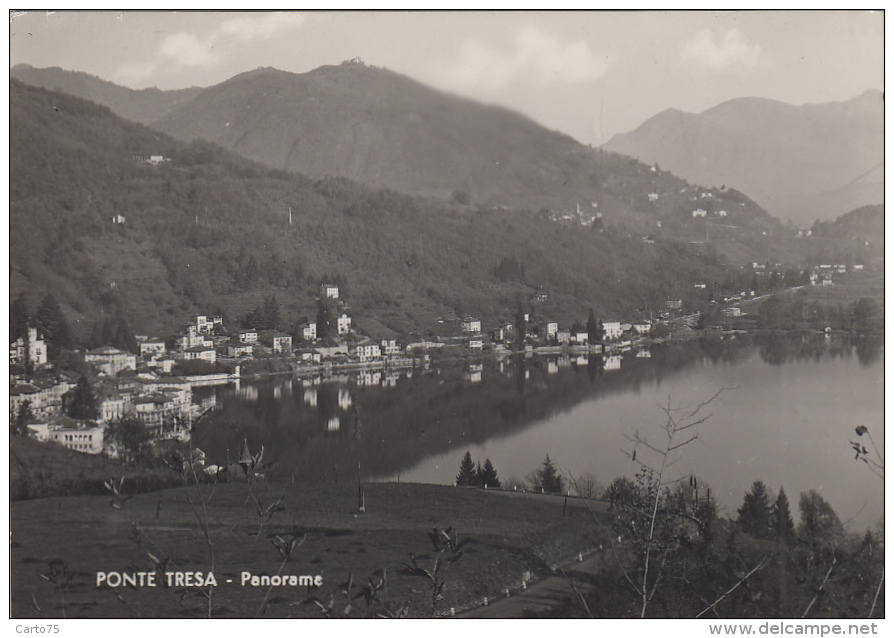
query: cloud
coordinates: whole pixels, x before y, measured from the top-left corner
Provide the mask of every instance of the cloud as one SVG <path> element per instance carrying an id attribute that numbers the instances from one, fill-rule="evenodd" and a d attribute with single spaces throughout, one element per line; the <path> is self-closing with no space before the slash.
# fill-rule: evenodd
<path id="1" fill-rule="evenodd" d="M 609 64 L 607 58 L 598 56 L 585 41 L 567 41 L 548 34 L 535 27 L 524 27 L 515 37 L 509 50 L 499 49 L 477 40 L 466 41 L 462 46 L 457 60 L 443 71 L 444 78 L 449 84 L 463 88 L 488 87 L 494 89 L 499 89 L 521 79 L 543 86 L 558 84 L 578 84 L 598 79 L 607 71 Z"/>
<path id="2" fill-rule="evenodd" d="M 738 29 L 729 29 L 720 37 L 716 37 L 713 29 L 707 28 L 698 33 L 695 39 L 684 46 L 681 53 L 682 60 L 694 63 L 703 68 L 718 71 L 739 65 L 747 69 L 755 69 L 760 61 L 761 47 L 747 42 Z"/>
<path id="3" fill-rule="evenodd" d="M 119 67 L 118 75 L 126 80 L 137 82 L 148 80 L 161 71 L 175 72 L 183 68 L 212 68 L 224 62 L 232 51 L 231 44 L 243 44 L 259 39 L 267 39 L 287 31 L 300 29 L 307 19 L 302 15 L 292 12 L 259 13 L 225 19 L 210 32 L 203 35 L 187 32 L 178 32 L 165 37 L 159 45 L 152 60 L 140 63 L 128 63 Z"/>
<path id="4" fill-rule="evenodd" d="M 263 39 L 271 37 L 281 32 L 301 28 L 307 19 L 302 15 L 297 13 L 286 12 L 284 13 L 270 13 L 264 14 L 259 18 L 246 16 L 229 19 L 221 23 L 218 31 L 221 36 L 232 36 L 244 42 L 256 39 Z"/>

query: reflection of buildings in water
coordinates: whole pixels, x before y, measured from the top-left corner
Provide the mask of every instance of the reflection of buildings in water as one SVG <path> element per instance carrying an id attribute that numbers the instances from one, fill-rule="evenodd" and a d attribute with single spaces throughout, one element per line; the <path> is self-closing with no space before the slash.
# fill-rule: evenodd
<path id="1" fill-rule="evenodd" d="M 321 377 L 311 377 L 302 379 L 302 386 L 306 388 L 316 386 L 321 383 Z"/>
<path id="2" fill-rule="evenodd" d="M 316 388 L 306 388 L 304 392 L 304 403 L 313 408 L 317 407 L 318 401 L 318 394 Z"/>
<path id="3" fill-rule="evenodd" d="M 547 370 L 549 374 L 555 374 L 559 371 L 559 366 L 556 360 L 549 359 L 547 363 Z"/>
<path id="4" fill-rule="evenodd" d="M 206 410 L 210 408 L 214 408 L 218 406 L 217 398 L 215 394 L 211 394 L 202 398 L 199 404 L 202 411 Z"/>
<path id="5" fill-rule="evenodd" d="M 413 373 L 412 369 L 410 369 L 405 372 L 405 374 L 406 378 L 410 379 L 413 375 Z"/>
<path id="6" fill-rule="evenodd" d="M 327 425 L 327 430 L 330 432 L 337 432 L 340 428 L 340 417 L 334 416 L 329 419 Z"/>
<path id="7" fill-rule="evenodd" d="M 338 404 L 341 410 L 345 411 L 349 410 L 353 403 L 349 390 L 346 388 L 342 388 L 340 387 L 338 391 Z"/>
<path id="8" fill-rule="evenodd" d="M 290 396 L 292 388 L 292 382 L 290 378 L 283 383 L 274 387 L 274 398 L 279 399 L 285 396 Z"/>
<path id="9" fill-rule="evenodd" d="M 482 378 L 482 374 L 479 370 L 475 372 L 471 372 L 467 374 L 467 378 L 470 383 L 480 383 Z"/>
<path id="10" fill-rule="evenodd" d="M 248 401 L 257 401 L 258 397 L 258 391 L 257 387 L 249 385 L 242 387 L 237 383 L 236 390 L 236 394 L 238 398 Z"/>
<path id="11" fill-rule="evenodd" d="M 622 358 L 620 355 L 611 355 L 604 358 L 604 370 L 617 370 L 621 368 L 621 364 Z"/>
<path id="12" fill-rule="evenodd" d="M 383 381 L 383 387 L 396 387 L 399 377 L 399 373 L 394 372 L 390 372 L 385 374 Z"/>
<path id="13" fill-rule="evenodd" d="M 588 355 L 582 354 L 578 355 L 574 361 L 575 365 L 580 366 L 584 366 L 588 365 L 589 361 L 588 359 Z"/>
<path id="14" fill-rule="evenodd" d="M 570 367 L 571 363 L 570 357 L 566 355 L 561 357 L 557 360 L 557 364 L 559 368 L 565 368 Z"/>
<path id="15" fill-rule="evenodd" d="M 651 353 L 649 349 L 647 348 L 643 348 L 639 350 L 638 350 L 636 354 L 637 359 L 638 358 L 651 358 Z"/>
<path id="16" fill-rule="evenodd" d="M 380 371 L 366 371 L 358 374 L 357 382 L 359 386 L 364 387 L 378 385 L 380 385 L 382 376 Z"/>
<path id="17" fill-rule="evenodd" d="M 530 370 L 525 369 L 525 380 L 529 380 L 530 378 Z"/>

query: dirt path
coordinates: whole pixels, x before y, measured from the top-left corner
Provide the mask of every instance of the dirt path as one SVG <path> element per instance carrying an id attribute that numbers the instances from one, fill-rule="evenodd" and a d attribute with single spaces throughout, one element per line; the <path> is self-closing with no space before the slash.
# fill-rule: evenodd
<path id="1" fill-rule="evenodd" d="M 545 612 L 577 595 L 574 589 L 584 595 L 590 590 L 589 577 L 598 573 L 612 560 L 610 549 L 606 548 L 592 553 L 581 562 L 576 561 L 561 568 L 558 574 L 531 585 L 527 589 L 514 592 L 509 596 L 490 601 L 487 606 L 481 606 L 457 616 L 464 618 L 522 618 L 529 614 L 539 614 Z"/>

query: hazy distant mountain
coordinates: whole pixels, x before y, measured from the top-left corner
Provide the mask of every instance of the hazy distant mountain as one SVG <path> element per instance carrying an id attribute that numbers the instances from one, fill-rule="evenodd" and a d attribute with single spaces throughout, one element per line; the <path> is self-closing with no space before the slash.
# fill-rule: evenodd
<path id="1" fill-rule="evenodd" d="M 861 205 L 883 203 L 884 108 L 882 92 L 869 91 L 849 101 L 795 106 L 766 99 L 746 98 L 731 100 L 697 115 L 671 109 L 655 116 L 630 133 L 616 135 L 603 148 L 635 157 L 646 163 L 659 163 L 661 167 L 689 180 L 708 185 L 727 185 L 743 191 L 775 216 L 806 226 L 814 220 L 829 220 Z"/>
<path id="2" fill-rule="evenodd" d="M 24 64 L 20 64 L 10 69 L 10 77 L 21 81 L 27 84 L 65 93 L 106 106 L 123 118 L 145 124 L 149 124 L 192 99 L 204 89 L 198 88 L 163 91 L 156 88 L 137 90 L 126 88 L 85 73 L 64 70 L 58 67 L 46 68 L 37 68 Z"/>

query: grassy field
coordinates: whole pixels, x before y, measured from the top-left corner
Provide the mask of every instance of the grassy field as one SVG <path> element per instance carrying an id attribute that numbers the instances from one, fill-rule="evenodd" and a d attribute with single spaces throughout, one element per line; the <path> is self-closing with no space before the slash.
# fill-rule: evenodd
<path id="1" fill-rule="evenodd" d="M 208 571 L 211 564 L 218 584 L 212 591 L 210 612 L 213 617 L 321 617 L 324 612 L 307 598 L 314 596 L 326 606 L 333 600 L 336 616 L 364 617 L 385 610 L 383 602 L 395 608 L 406 605 L 410 616 L 428 616 L 431 611 L 431 586 L 425 578 L 401 573 L 412 551 L 421 567 L 431 569 L 435 557 L 427 534 L 434 528 L 453 527 L 459 540 L 470 539 L 458 561 L 441 566 L 445 584 L 435 613 L 472 606 L 486 597 L 505 595 L 505 588 L 519 588 L 525 571 L 535 580 L 549 575 L 552 566 L 570 560 L 600 543 L 598 528 L 583 502 L 570 498 L 566 513 L 562 497 L 411 484 L 365 484 L 366 512 L 358 515 L 355 482 L 308 486 L 259 482 L 251 489 L 264 508 L 282 498 L 283 510 L 264 523 L 246 482 L 202 486 L 202 497 L 195 486 L 132 496 L 119 508 L 111 496 L 69 496 L 16 502 L 11 504 L 11 617 L 188 617 L 209 615 L 209 599 L 194 587 L 163 587 L 161 576 L 156 587 L 96 587 L 96 573 L 153 571 L 152 556 L 167 563 L 166 571 Z M 323 585 L 312 591 L 302 586 L 259 587 L 239 585 L 243 570 L 256 575 L 321 575 Z M 369 608 L 360 596 L 346 612 L 341 586 L 353 574 L 352 597 L 359 595 L 373 573 L 385 569 L 388 577 L 381 601 Z M 307 538 L 284 564 L 273 542 L 277 535 L 288 538 L 293 534 Z M 211 542 L 209 547 L 202 530 L 206 519 Z"/>

